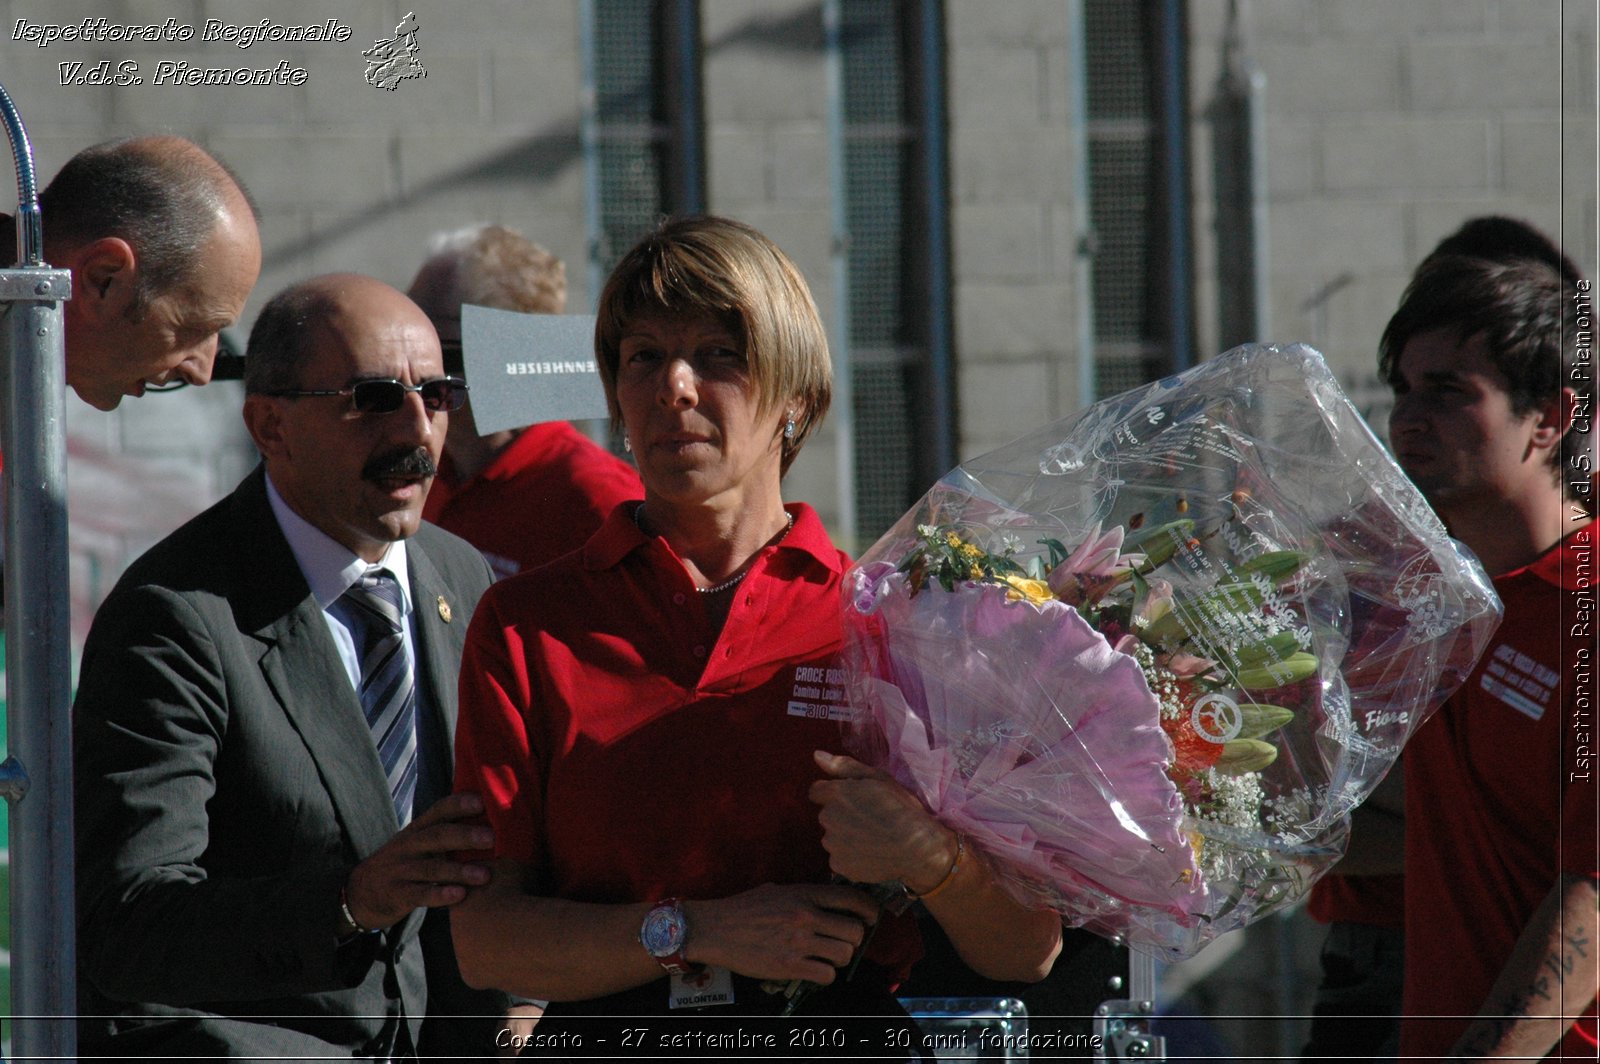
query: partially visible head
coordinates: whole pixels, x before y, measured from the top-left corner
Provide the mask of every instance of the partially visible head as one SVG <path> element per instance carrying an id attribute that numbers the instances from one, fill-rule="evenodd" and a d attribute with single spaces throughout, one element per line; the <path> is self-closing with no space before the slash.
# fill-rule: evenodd
<path id="1" fill-rule="evenodd" d="M 786 472 L 811 432 L 821 423 L 831 402 L 832 380 L 826 333 L 805 280 L 791 260 L 763 234 L 743 223 L 720 217 L 702 216 L 666 222 L 636 245 L 619 261 L 602 291 L 598 305 L 595 342 L 598 366 L 614 422 L 621 419 L 616 386 L 622 338 L 630 322 L 643 317 L 711 318 L 746 345 L 745 355 L 757 390 L 757 412 L 763 417 L 780 408 L 795 410 L 796 432 L 783 442 L 781 469 Z"/>
<path id="2" fill-rule="evenodd" d="M 1554 241 L 1535 227 L 1521 220 L 1505 216 L 1491 215 L 1468 219 L 1454 232 L 1442 239 L 1424 261 L 1424 265 L 1433 259 L 1458 256 L 1482 259 L 1505 263 L 1521 259 L 1530 259 L 1544 263 L 1559 271 L 1567 284 L 1575 284 L 1582 278 L 1579 269 Z"/>
<path id="3" fill-rule="evenodd" d="M 255 322 L 247 348 L 245 420 L 276 488 L 294 511 L 332 538 L 371 562 L 382 556 L 389 543 L 414 534 L 444 440 L 449 414 L 429 409 L 420 393 L 405 392 L 398 409 L 387 413 L 360 413 L 348 394 L 304 396 L 282 394 L 313 391 L 342 392 L 361 381 L 396 380 L 413 387 L 445 376 L 437 337 L 425 314 L 404 294 L 370 277 L 334 273 L 297 284 L 271 299 Z"/>
<path id="4" fill-rule="evenodd" d="M 423 309 L 439 334 L 446 372 L 466 378 L 462 345 L 461 306 L 469 304 L 517 312 L 559 314 L 565 310 L 567 286 L 564 264 L 559 258 L 514 230 L 490 223 L 435 235 L 428 256 L 408 287 L 407 295 Z M 448 443 L 457 474 L 482 467 L 492 454 L 506 447 L 517 435 L 510 429 L 480 437 L 469 403 L 451 420 Z"/>
<path id="5" fill-rule="evenodd" d="M 73 273 L 73 298 L 66 303 L 67 381 L 87 403 L 104 410 L 114 409 L 125 395 L 140 396 L 147 384 L 164 384 L 176 379 L 200 386 L 210 380 L 220 331 L 236 320 L 260 272 L 261 251 L 254 207 L 234 174 L 197 145 L 178 137 L 157 136 L 114 141 L 88 148 L 71 158 L 40 196 L 47 260 Z"/>
<path id="6" fill-rule="evenodd" d="M 460 358 L 460 309 L 463 303 L 526 313 L 564 313 L 567 291 L 565 267 L 559 258 L 515 231 L 499 225 L 480 225 L 437 235 L 431 243 L 429 255 L 410 284 L 407 294 L 421 307 L 434 324 L 445 347 L 449 373 L 463 374 Z"/>
<path id="7" fill-rule="evenodd" d="M 1590 453 L 1589 422 L 1572 418 L 1572 389 L 1564 387 L 1578 352 L 1576 289 L 1564 281 L 1557 267 L 1535 259 L 1518 258 L 1505 262 L 1459 256 L 1429 258 L 1419 269 L 1382 336 L 1379 349 L 1380 371 L 1397 395 L 1390 431 L 1405 466 L 1405 433 L 1421 430 L 1421 418 L 1430 413 L 1412 362 L 1423 349 L 1456 353 L 1453 364 L 1448 353 L 1436 359 L 1436 378 L 1459 373 L 1482 361 L 1484 387 L 1502 394 L 1510 416 L 1532 427 L 1542 418 L 1550 421 L 1557 434 L 1541 463 L 1551 482 L 1562 481 L 1561 471 Z"/>

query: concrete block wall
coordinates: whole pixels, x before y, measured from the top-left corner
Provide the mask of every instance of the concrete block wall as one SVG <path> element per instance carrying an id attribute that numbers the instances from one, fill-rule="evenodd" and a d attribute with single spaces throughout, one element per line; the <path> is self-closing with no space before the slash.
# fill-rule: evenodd
<path id="1" fill-rule="evenodd" d="M 11 39 L 16 21 L 71 23 L 93 15 L 116 22 L 259 23 L 264 8 L 250 0 L 0 0 L 0 76 L 25 114 L 45 180 L 76 149 L 112 136 L 169 130 L 191 136 L 219 152 L 243 174 L 261 206 L 266 268 L 241 322 L 240 336 L 264 301 L 289 282 L 319 271 L 352 269 L 405 285 L 433 232 L 484 220 L 515 226 L 568 260 L 572 308 L 587 309 L 591 295 L 584 223 L 579 0 L 349 0 L 332 9 L 303 0 L 271 4 L 270 19 L 290 25 L 336 18 L 352 32 L 348 43 L 55 43 L 45 49 Z M 1559 233 L 1583 265 L 1594 268 L 1594 5 L 1579 0 L 1238 0 L 1249 51 L 1266 73 L 1273 338 L 1318 343 L 1360 401 L 1377 412 L 1385 401 L 1370 368 L 1377 337 L 1415 261 L 1466 216 L 1510 212 Z M 973 456 L 1081 407 L 1088 275 L 1079 173 L 1077 0 L 946 0 L 946 29 L 959 455 Z M 827 114 L 828 89 L 819 0 L 704 0 L 702 5 L 709 206 L 763 228 L 798 261 L 831 328 L 835 318 Z M 237 420 L 238 386 L 222 385 L 134 402 L 107 416 L 69 399 L 69 427 L 77 444 L 167 500 L 152 519 L 83 535 L 88 603 L 129 555 L 225 491 L 254 460 Z M 1207 108 L 1215 94 L 1228 0 L 1188 0 L 1199 352 L 1215 352 L 1218 291 Z M 147 77 L 159 61 L 305 68 L 302 86 L 60 86 L 57 63 L 136 60 Z M 387 92 L 364 83 L 362 51 L 410 12 L 416 12 L 424 77 Z M 838 522 L 838 419 L 813 439 L 786 487 Z"/>
<path id="2" fill-rule="evenodd" d="M 745 221 L 764 232 L 792 258 L 808 282 L 832 341 L 837 341 L 828 114 L 829 84 L 824 55 L 822 11 L 816 0 L 705 0 L 701 7 L 709 210 Z M 831 528 L 839 525 L 841 404 L 836 403 L 828 420 L 809 440 L 785 480 L 785 497 L 811 503 Z"/>
<path id="3" fill-rule="evenodd" d="M 457 4 L 442 0 L 353 0 L 335 5 L 283 0 L 268 7 L 238 0 L 0 0 L 0 76 L 30 129 L 41 186 L 77 149 L 113 137 L 167 131 L 191 137 L 219 154 L 242 175 L 261 211 L 263 274 L 234 332 L 241 345 L 261 304 L 289 283 L 320 272 L 353 269 L 405 287 L 435 231 L 491 220 L 520 230 L 568 261 L 571 308 L 587 309 L 589 298 L 582 163 L 578 137 L 581 94 L 577 0 Z M 81 637 L 95 606 L 128 561 L 182 521 L 224 494 L 256 461 L 239 419 L 242 386 L 226 382 L 125 403 L 108 415 L 68 397 L 75 628 Z M 45 47 L 13 39 L 16 22 L 75 24 L 90 16 L 118 24 L 174 22 L 195 29 L 192 40 L 106 44 L 57 41 Z M 419 59 L 428 74 L 388 91 L 366 84 L 362 50 L 389 36 L 408 10 L 417 13 Z M 270 67 L 282 60 L 307 72 L 302 85 L 177 86 L 153 84 L 158 62 L 188 62 L 197 66 Z M 351 30 L 348 41 L 237 44 L 201 41 L 207 19 L 252 26 L 265 17 L 284 25 L 319 24 L 332 17 Z M 136 62 L 145 84 L 101 87 L 60 84 L 59 63 Z"/>
<path id="4" fill-rule="evenodd" d="M 1238 0 L 1247 52 L 1266 76 L 1272 340 L 1311 342 L 1322 349 L 1358 404 L 1381 420 L 1389 402 L 1375 371 L 1376 343 L 1414 267 L 1436 242 L 1469 217 L 1494 213 L 1520 217 L 1563 239 L 1570 255 L 1592 274 L 1595 264 L 1595 6 L 1566 0 Z M 1202 115 L 1215 93 L 1229 4 L 1224 0 L 1190 0 L 1190 88 L 1195 121 L 1197 245 L 1200 257 L 1203 350 L 1215 346 L 1215 267 L 1208 128 Z"/>
<path id="5" fill-rule="evenodd" d="M 949 150 L 956 353 L 958 368 L 958 454 L 969 458 L 1006 443 L 1026 429 L 1068 415 L 1087 399 L 1080 389 L 1079 327 L 1087 277 L 1078 250 L 1083 234 L 1075 175 L 1080 167 L 1072 48 L 1076 4 L 1049 0 L 1009 0 L 1006 4 L 947 3 Z"/>

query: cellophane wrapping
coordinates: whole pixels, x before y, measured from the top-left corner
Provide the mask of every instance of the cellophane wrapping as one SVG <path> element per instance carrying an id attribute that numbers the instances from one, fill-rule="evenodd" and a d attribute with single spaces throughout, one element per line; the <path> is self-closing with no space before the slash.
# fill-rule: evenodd
<path id="1" fill-rule="evenodd" d="M 1253 344 L 1093 406 L 952 470 L 859 559 L 846 578 L 844 667 L 855 712 L 854 752 L 892 775 L 981 853 L 1018 900 L 1170 960 L 1189 956 L 1217 936 L 1294 902 L 1343 854 L 1350 814 L 1393 766 L 1406 739 L 1469 672 L 1500 619 L 1500 603 L 1479 563 L 1446 530 L 1347 400 L 1317 351 Z"/>

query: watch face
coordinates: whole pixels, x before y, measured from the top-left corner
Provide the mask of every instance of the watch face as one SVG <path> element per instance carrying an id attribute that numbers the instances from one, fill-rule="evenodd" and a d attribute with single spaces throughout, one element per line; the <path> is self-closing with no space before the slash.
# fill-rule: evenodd
<path id="1" fill-rule="evenodd" d="M 662 906 L 650 911 L 641 928 L 641 940 L 646 949 L 652 956 L 661 957 L 670 956 L 681 952 L 684 943 L 686 927 L 681 909 L 675 906 Z"/>

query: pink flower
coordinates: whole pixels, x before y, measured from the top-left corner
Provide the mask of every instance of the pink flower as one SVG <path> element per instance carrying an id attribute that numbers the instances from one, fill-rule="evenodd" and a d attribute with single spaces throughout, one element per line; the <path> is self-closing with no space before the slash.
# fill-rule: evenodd
<path id="1" fill-rule="evenodd" d="M 1082 924 L 1105 903 L 1104 925 L 1124 928 L 1128 909 L 1154 908 L 1181 926 L 1191 926 L 1205 910 L 1209 889 L 1195 866 L 1177 786 L 1166 771 L 1174 750 L 1160 723 L 1160 706 L 1136 661 L 1060 601 L 1011 601 L 1008 587 L 977 583 L 960 585 L 955 592 L 912 595 L 904 573 L 875 581 L 857 569 L 848 603 L 867 606 L 875 626 L 846 611 L 858 652 L 851 693 L 882 756 L 875 759 L 943 821 L 998 861 L 1004 883 L 1029 905 L 1050 905 Z M 1117 643 L 1129 649 L 1135 636 L 1123 633 Z"/>
<path id="2" fill-rule="evenodd" d="M 1142 628 L 1151 624 L 1172 610 L 1174 599 L 1174 590 L 1171 583 L 1163 579 L 1152 579 L 1148 581 L 1149 593 L 1138 607 L 1134 619 L 1136 626 Z"/>
<path id="3" fill-rule="evenodd" d="M 1204 675 L 1217 667 L 1215 661 L 1179 651 L 1166 655 L 1157 655 L 1156 664 L 1168 670 L 1180 679 L 1188 679 Z"/>
<path id="4" fill-rule="evenodd" d="M 1099 600 L 1125 571 L 1144 563 L 1144 554 L 1121 554 L 1125 534 L 1123 526 L 1117 525 L 1102 534 L 1102 523 L 1097 521 L 1082 543 L 1060 564 L 1049 573 L 1048 581 L 1051 589 L 1059 599 L 1074 606 Z"/>

